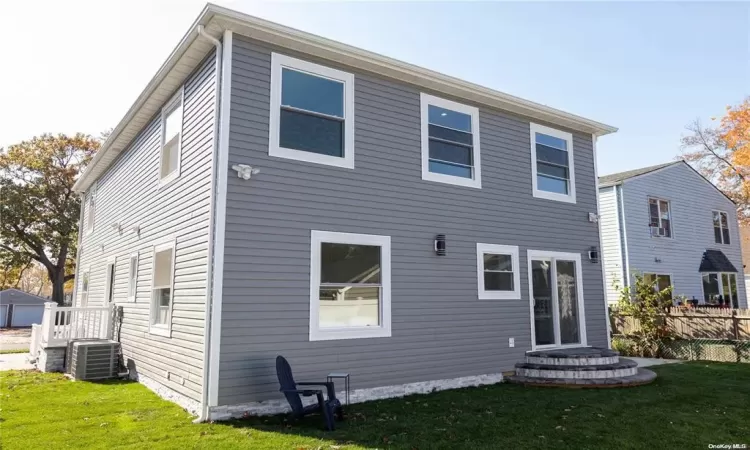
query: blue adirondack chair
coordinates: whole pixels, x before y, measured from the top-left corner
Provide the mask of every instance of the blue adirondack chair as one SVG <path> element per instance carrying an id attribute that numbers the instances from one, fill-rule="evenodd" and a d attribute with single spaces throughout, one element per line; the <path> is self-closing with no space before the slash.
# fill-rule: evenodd
<path id="1" fill-rule="evenodd" d="M 292 414 L 295 418 L 299 419 L 307 415 L 319 412 L 324 419 L 326 427 L 330 432 L 335 429 L 335 419 L 344 420 L 343 408 L 340 402 L 335 396 L 334 382 L 295 382 L 290 365 L 284 357 L 279 355 L 276 359 L 276 369 L 281 391 L 285 396 L 292 410 Z M 317 396 L 317 404 L 312 404 L 304 407 L 300 397 L 310 397 Z M 326 389 L 327 399 L 324 398 L 323 391 L 319 389 L 299 389 L 298 386 L 325 386 Z"/>

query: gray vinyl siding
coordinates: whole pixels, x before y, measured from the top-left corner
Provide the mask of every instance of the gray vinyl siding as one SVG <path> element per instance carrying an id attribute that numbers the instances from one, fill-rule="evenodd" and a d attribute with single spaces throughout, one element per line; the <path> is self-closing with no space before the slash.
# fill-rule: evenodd
<path id="1" fill-rule="evenodd" d="M 509 371 L 531 346 L 526 250 L 531 249 L 581 253 L 588 341 L 589 345 L 607 346 L 604 296 L 601 266 L 588 262 L 586 251 L 599 243 L 598 226 L 587 221 L 587 213 L 597 211 L 591 135 L 574 133 L 577 205 L 532 198 L 529 120 L 480 106 L 482 190 L 421 180 L 420 143 L 420 92 L 417 88 L 283 50 L 275 51 L 355 73 L 355 168 L 351 170 L 268 156 L 271 47 L 236 35 L 233 52 L 229 164 L 246 163 L 261 170 L 248 182 L 230 174 L 228 183 L 219 383 L 219 405 L 279 398 L 273 359 L 280 354 L 288 358 L 298 378 L 322 379 L 331 370 L 349 371 L 353 389 Z M 310 230 L 386 235 L 392 238 L 392 337 L 309 342 Z M 477 300 L 476 243 L 519 245 L 522 300 Z M 447 256 L 437 257 L 433 250 L 433 238 L 438 232 L 447 234 Z M 508 348 L 509 337 L 515 337 L 515 348 Z"/>
<path id="2" fill-rule="evenodd" d="M 605 289 L 608 302 L 616 302 L 619 298 L 619 292 L 615 286 L 623 287 L 623 257 L 621 249 L 621 234 L 619 218 L 618 198 L 615 186 L 599 188 L 600 208 L 600 217 L 602 240 L 602 256 L 605 272 Z"/>
<path id="3" fill-rule="evenodd" d="M 747 306 L 742 259 L 735 205 L 685 164 L 678 164 L 647 175 L 625 181 L 622 187 L 624 195 L 624 212 L 627 218 L 627 240 L 631 277 L 637 272 L 671 274 L 675 294 L 703 300 L 702 279 L 698 271 L 702 256 L 706 249 L 720 249 L 738 270 L 737 281 L 741 307 Z M 672 219 L 673 239 L 655 238 L 650 237 L 648 201 L 649 196 L 670 200 Z M 711 210 L 720 210 L 728 213 L 730 228 L 730 245 L 715 244 Z"/>
<path id="4" fill-rule="evenodd" d="M 121 339 L 125 361 L 137 371 L 196 401 L 201 399 L 203 366 L 204 316 L 207 288 L 207 277 L 212 156 L 215 104 L 215 59 L 212 53 L 184 84 L 184 109 L 180 177 L 165 187 L 158 187 L 161 135 L 160 116 L 154 117 L 131 144 L 97 182 L 94 232 L 82 238 L 79 274 L 90 268 L 89 306 L 102 306 L 105 301 L 106 270 L 109 258 L 116 257 L 114 296 L 115 302 L 124 309 Z M 151 297 L 153 247 L 166 239 L 176 240 L 174 284 L 171 338 L 149 334 L 149 320 Z M 136 302 L 128 302 L 128 276 L 130 255 L 137 252 L 139 256 Z M 124 227 L 119 234 L 110 226 L 117 221 Z M 80 302 L 81 289 L 79 280 L 76 303 Z M 131 228 L 137 224 L 141 234 L 136 234 Z"/>

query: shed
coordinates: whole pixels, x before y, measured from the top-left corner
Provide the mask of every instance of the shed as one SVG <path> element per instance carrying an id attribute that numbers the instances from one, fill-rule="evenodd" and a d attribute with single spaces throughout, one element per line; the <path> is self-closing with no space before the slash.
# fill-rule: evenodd
<path id="1" fill-rule="evenodd" d="M 38 296 L 15 289 L 0 290 L 0 327 L 28 327 L 34 324 L 41 324 L 45 306 L 46 303 L 52 303 L 51 301 Z"/>

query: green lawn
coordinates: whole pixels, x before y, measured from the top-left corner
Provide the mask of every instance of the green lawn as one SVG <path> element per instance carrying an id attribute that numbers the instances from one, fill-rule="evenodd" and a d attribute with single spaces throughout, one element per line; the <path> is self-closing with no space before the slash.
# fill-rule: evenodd
<path id="1" fill-rule="evenodd" d="M 707 449 L 709 444 L 750 444 L 750 364 L 686 363 L 655 368 L 660 376 L 653 385 L 627 389 L 581 390 L 550 388 L 529 388 L 504 384 L 359 404 L 348 408 L 348 420 L 331 433 L 321 431 L 321 418 L 312 416 L 299 423 L 287 423 L 283 417 L 259 418 L 223 423 L 195 425 L 184 411 L 174 404 L 161 400 L 140 384 L 128 382 L 89 383 L 68 381 L 61 375 L 30 372 L 0 372 L 0 449 L 119 448 L 170 449 L 333 449 L 388 448 L 421 449 L 455 448 L 462 449 L 610 449 L 639 448 L 658 449 Z"/>
<path id="2" fill-rule="evenodd" d="M 20 349 L 8 350 L 4 350 L 0 349 L 0 354 L 12 354 L 25 353 L 29 353 L 29 350 L 27 349 Z"/>

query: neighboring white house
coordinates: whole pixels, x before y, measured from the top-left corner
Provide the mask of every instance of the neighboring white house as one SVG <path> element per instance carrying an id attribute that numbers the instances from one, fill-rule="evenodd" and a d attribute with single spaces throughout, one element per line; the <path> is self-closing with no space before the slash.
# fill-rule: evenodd
<path id="1" fill-rule="evenodd" d="M 672 286 L 675 297 L 682 296 L 709 304 L 727 303 L 734 307 L 747 307 L 740 239 L 735 204 L 713 185 L 683 160 L 600 177 L 599 190 L 601 209 L 602 249 L 608 302 L 617 302 L 619 294 L 616 286 L 626 286 L 632 283 L 634 274 L 638 273 L 657 278 L 660 287 Z"/>

